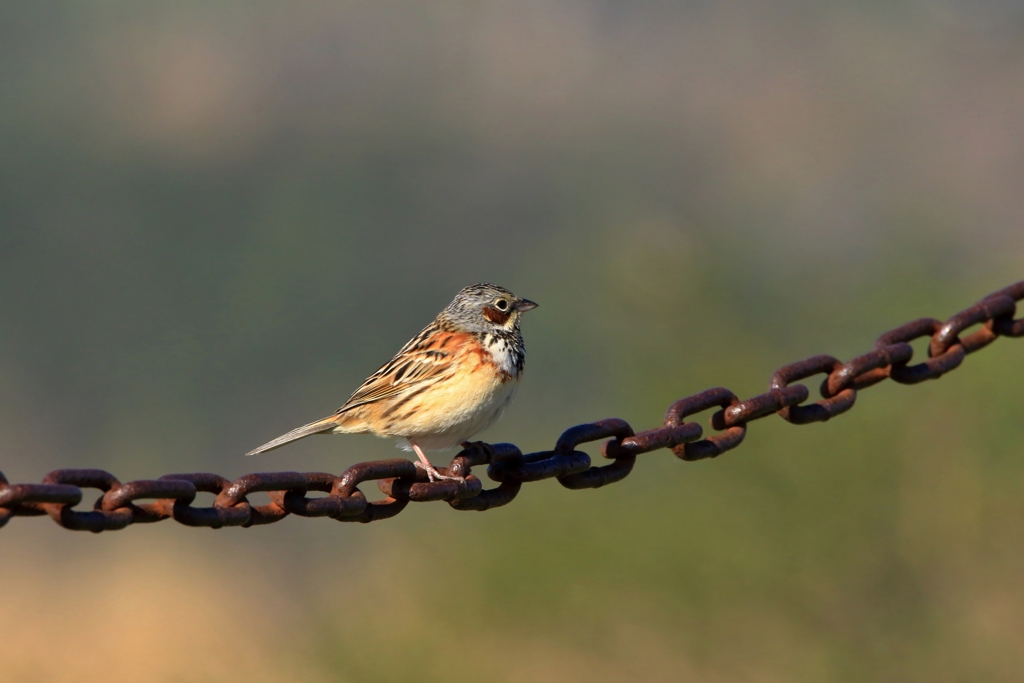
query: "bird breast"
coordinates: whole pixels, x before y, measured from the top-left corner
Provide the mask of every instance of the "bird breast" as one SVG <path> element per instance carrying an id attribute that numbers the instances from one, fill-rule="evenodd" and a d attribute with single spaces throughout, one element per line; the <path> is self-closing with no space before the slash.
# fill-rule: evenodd
<path id="1" fill-rule="evenodd" d="M 513 351 L 504 343 L 497 341 L 489 345 L 485 342 L 473 345 L 458 354 L 456 372 L 446 380 L 437 382 L 427 391 L 407 402 L 390 416 L 383 428 L 373 429 L 378 435 L 414 439 L 424 450 L 444 450 L 458 445 L 493 424 L 510 404 L 518 387 L 519 371 Z"/>

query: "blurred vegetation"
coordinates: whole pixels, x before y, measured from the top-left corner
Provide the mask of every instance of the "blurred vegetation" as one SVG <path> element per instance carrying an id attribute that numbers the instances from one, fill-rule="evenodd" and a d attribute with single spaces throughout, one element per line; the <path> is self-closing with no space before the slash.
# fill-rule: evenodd
<path id="1" fill-rule="evenodd" d="M 542 304 L 525 322 L 529 366 L 516 405 L 484 438 L 542 450 L 571 424 L 614 415 L 650 428 L 674 399 L 719 384 L 745 396 L 762 390 L 776 366 L 819 352 L 847 358 L 866 351 L 879 333 L 918 316 L 945 317 L 1024 274 L 1024 15 L 1014 3 L 635 2 L 333 3 L 4 3 L 0 18 L 0 468 L 14 481 L 34 481 L 54 467 L 105 467 L 126 481 L 175 471 L 340 470 L 359 460 L 395 456 L 392 445 L 369 437 L 311 439 L 258 459 L 240 455 L 273 435 L 332 410 L 467 283 L 493 280 Z M 940 381 L 914 387 L 882 385 L 862 393 L 853 411 L 827 424 L 795 428 L 775 418 L 753 424 L 743 447 L 717 460 L 685 465 L 664 451 L 646 456 L 626 481 L 605 489 L 572 493 L 551 482 L 527 486 L 511 506 L 476 516 L 429 504 L 369 527 L 295 518 L 267 528 L 210 532 L 164 524 L 91 537 L 63 531 L 45 520 L 15 520 L 0 533 L 0 578 L 8 624 L 0 649 L 5 671 L 16 681 L 437 681 L 1016 681 L 1024 664 L 1022 343 L 1003 340 Z"/>

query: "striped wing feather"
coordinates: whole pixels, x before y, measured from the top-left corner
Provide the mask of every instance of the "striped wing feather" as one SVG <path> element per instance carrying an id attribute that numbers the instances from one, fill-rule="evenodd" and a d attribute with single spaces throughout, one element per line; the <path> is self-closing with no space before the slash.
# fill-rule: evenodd
<path id="1" fill-rule="evenodd" d="M 427 383 L 432 383 L 450 375 L 454 368 L 452 353 L 438 348 L 438 329 L 432 324 L 411 340 L 387 363 L 365 381 L 335 414 L 341 414 L 354 408 L 398 395 Z"/>

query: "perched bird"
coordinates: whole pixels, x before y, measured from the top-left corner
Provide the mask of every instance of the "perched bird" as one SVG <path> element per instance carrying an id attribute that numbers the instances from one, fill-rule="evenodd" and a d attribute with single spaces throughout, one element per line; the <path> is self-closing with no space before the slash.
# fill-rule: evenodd
<path id="1" fill-rule="evenodd" d="M 464 442 L 497 421 L 514 397 L 525 363 L 525 348 L 520 329 L 521 314 L 538 306 L 497 285 L 482 283 L 464 288 L 444 310 L 389 361 L 368 378 L 334 414 L 291 431 L 251 451 L 247 456 L 265 452 L 313 434 L 336 433 L 371 433 L 380 437 L 404 438 L 431 480 L 453 478 L 441 474 L 431 465 L 423 450 L 446 450 Z"/>

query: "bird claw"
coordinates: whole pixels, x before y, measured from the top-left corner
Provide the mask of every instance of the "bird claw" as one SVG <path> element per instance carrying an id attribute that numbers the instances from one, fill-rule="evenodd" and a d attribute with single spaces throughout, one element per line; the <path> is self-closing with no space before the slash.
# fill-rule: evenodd
<path id="1" fill-rule="evenodd" d="M 429 467 L 419 462 L 413 463 L 416 467 L 425 471 L 428 477 L 429 483 L 436 483 L 437 481 L 450 480 L 458 482 L 460 484 L 465 484 L 466 480 L 465 477 L 445 475 L 437 471 L 434 467 L 430 466 Z"/>

